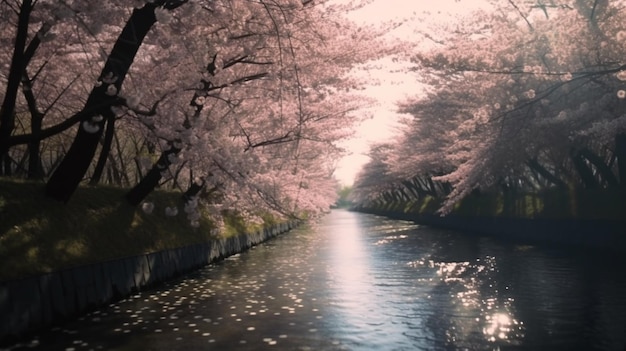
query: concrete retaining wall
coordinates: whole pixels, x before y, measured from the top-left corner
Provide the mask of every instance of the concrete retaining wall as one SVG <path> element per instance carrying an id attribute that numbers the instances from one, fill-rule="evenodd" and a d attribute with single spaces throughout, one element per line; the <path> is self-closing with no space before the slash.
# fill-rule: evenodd
<path id="1" fill-rule="evenodd" d="M 462 231 L 470 233 L 495 237 L 505 240 L 511 240 L 528 243 L 551 244 L 600 249 L 621 252 L 626 252 L 626 220 L 613 220 L 535 219 L 488 217 L 470 217 L 450 215 L 443 217 L 435 215 L 420 215 L 408 213 L 367 209 L 358 209 L 359 212 L 374 214 L 396 219 L 408 220 L 421 224 Z"/>
<path id="2" fill-rule="evenodd" d="M 173 278 L 242 251 L 296 227 L 297 222 L 289 222 L 255 233 L 238 235 L 201 244 L 81 266 L 18 280 L 0 282 L 0 345 L 9 343 L 29 333 L 79 315 L 153 285 Z"/>

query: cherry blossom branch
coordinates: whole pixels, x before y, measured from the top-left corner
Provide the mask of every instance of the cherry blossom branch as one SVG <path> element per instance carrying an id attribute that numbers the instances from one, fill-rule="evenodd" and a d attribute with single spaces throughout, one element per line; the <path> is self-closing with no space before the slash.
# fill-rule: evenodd
<path id="1" fill-rule="evenodd" d="M 512 0 L 508 0 L 508 1 L 526 22 L 531 31 L 534 31 L 534 28 L 528 19 L 522 12 L 519 8 Z"/>
<path id="2" fill-rule="evenodd" d="M 83 119 L 91 115 L 99 109 L 109 107 L 116 104 L 106 103 L 98 105 L 93 105 L 91 110 L 83 110 L 75 114 L 61 122 L 53 126 L 44 129 L 36 136 L 32 134 L 24 134 L 11 136 L 6 144 L 10 147 L 17 145 L 26 144 L 38 140 L 42 140 L 60 133 L 70 128 Z"/>
<path id="3" fill-rule="evenodd" d="M 599 2 L 599 0 L 595 0 L 593 5 L 591 11 L 589 19 L 590 21 L 594 22 L 594 18 L 596 9 Z"/>
<path id="4" fill-rule="evenodd" d="M 228 68 L 235 65 L 239 63 L 255 65 L 272 65 L 275 63 L 271 61 L 264 62 L 260 61 L 255 61 L 251 59 L 248 59 L 250 55 L 244 55 L 242 56 L 233 58 L 224 63 L 223 68 L 224 69 Z"/>
<path id="5" fill-rule="evenodd" d="M 248 137 L 248 146 L 244 150 L 244 152 L 254 148 L 266 146 L 286 143 L 296 141 L 301 138 L 299 135 L 292 135 L 292 131 L 288 131 L 285 135 L 253 144 L 251 143 Z"/>
<path id="6" fill-rule="evenodd" d="M 594 77 L 617 73 L 621 71 L 626 71 L 626 65 L 622 65 L 613 69 L 601 70 L 603 71 L 578 72 L 569 80 L 559 82 L 552 85 L 552 86 L 538 94 L 533 98 L 528 100 L 517 106 L 513 109 L 505 112 L 494 118 L 497 119 L 505 117 L 508 113 L 528 107 L 537 103 L 551 95 L 559 89 L 564 86 L 573 82 L 588 78 L 590 82 Z M 583 82 L 584 85 L 588 82 Z"/>

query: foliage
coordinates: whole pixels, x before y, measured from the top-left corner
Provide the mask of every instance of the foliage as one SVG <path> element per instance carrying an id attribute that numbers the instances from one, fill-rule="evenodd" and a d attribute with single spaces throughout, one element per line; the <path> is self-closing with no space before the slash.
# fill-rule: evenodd
<path id="1" fill-rule="evenodd" d="M 133 188 L 124 196 L 130 204 L 139 205 L 153 189 L 164 186 L 186 192 L 190 213 L 202 206 L 218 217 L 223 210 L 237 208 L 251 222 L 260 210 L 284 217 L 324 212 L 336 199 L 333 165 L 342 152 L 336 142 L 351 134 L 351 126 L 366 116 L 354 112 L 369 101 L 358 94 L 364 82 L 351 75 L 351 69 L 392 52 L 396 49 L 379 38 L 385 31 L 357 27 L 343 16 L 353 5 L 336 5 L 329 1 L 252 1 L 230 0 L 118 1 L 96 2 L 83 0 L 69 2 L 26 0 L 0 3 L 0 43 L 7 49 L 0 53 L 0 90 L 5 92 L 0 118 L 0 174 L 47 180 L 46 196 L 68 203 L 80 182 L 114 184 Z M 208 203 L 202 193 L 219 193 Z"/>
<path id="2" fill-rule="evenodd" d="M 338 191 L 338 199 L 334 206 L 334 207 L 343 208 L 348 208 L 350 207 L 352 203 L 350 200 L 350 196 L 352 191 L 352 187 L 350 186 L 342 186 Z"/>
<path id="3" fill-rule="evenodd" d="M 474 13 L 471 18 L 439 29 L 433 45 L 414 52 L 413 59 L 417 79 L 426 86 L 424 94 L 407 100 L 400 105 L 400 111 L 407 114 L 398 138 L 372 151 L 374 155 L 355 184 L 355 196 L 363 205 L 406 201 L 426 197 L 445 198 L 439 212 L 445 214 L 455 210 L 464 198 L 476 192 L 501 196 L 512 193 L 522 194 L 565 193 L 582 189 L 591 193 L 616 191 L 623 196 L 626 185 L 626 112 L 625 93 L 626 67 L 625 27 L 626 9 L 623 1 L 565 1 L 555 5 L 539 5 L 532 2 L 494 1 L 492 10 Z M 566 201 L 575 202 L 573 197 L 568 197 Z"/>
<path id="4" fill-rule="evenodd" d="M 618 191 L 575 189 L 552 188 L 536 193 L 520 193 L 474 192 L 456 203 L 448 215 L 467 217 L 495 217 L 508 218 L 566 220 L 572 219 L 622 221 L 626 216 L 626 207 L 623 201 L 625 195 L 623 191 Z M 389 200 L 357 204 L 355 209 L 374 210 L 432 216 L 438 216 L 437 212 L 445 199 L 435 197 L 428 195 L 416 199 L 404 200 Z"/>

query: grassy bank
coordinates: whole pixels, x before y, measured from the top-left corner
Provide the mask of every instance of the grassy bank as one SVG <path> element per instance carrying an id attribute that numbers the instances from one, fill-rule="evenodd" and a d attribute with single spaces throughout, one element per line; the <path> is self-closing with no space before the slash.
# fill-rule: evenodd
<path id="1" fill-rule="evenodd" d="M 210 240 L 213 225 L 204 215 L 198 227 L 193 229 L 182 210 L 181 193 L 160 191 L 151 194 L 148 200 L 154 203 L 155 209 L 150 215 L 126 204 L 122 199 L 126 190 L 112 187 L 80 187 L 68 204 L 62 204 L 44 197 L 43 183 L 37 183 L 0 179 L 0 281 L 56 270 L 72 266 L 189 245 Z M 259 228 L 248 228 L 240 218 L 230 216 L 225 219 L 226 235 Z M 180 208 L 178 216 L 168 217 L 164 215 L 165 207 L 176 205 Z"/>

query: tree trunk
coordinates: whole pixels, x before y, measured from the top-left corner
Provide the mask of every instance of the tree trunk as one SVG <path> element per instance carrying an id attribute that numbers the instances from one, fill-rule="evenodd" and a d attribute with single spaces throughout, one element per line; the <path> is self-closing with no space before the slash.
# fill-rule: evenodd
<path id="1" fill-rule="evenodd" d="M 199 185 L 197 182 L 192 182 L 188 189 L 186 191 L 183 195 L 183 201 L 186 203 L 190 201 L 195 197 L 199 195 L 200 191 L 204 188 L 205 184 L 205 182 L 203 179 Z"/>
<path id="2" fill-rule="evenodd" d="M 410 198 L 414 199 L 418 199 L 420 197 L 418 192 L 417 191 L 415 186 L 412 182 L 408 180 L 405 180 L 400 183 L 406 188 L 410 195 Z"/>
<path id="3" fill-rule="evenodd" d="M 3 154 L 5 155 L 0 155 L 0 175 L 5 176 L 12 176 L 12 160 L 8 153 Z"/>
<path id="4" fill-rule="evenodd" d="M 124 79 L 146 35 L 156 21 L 154 10 L 158 5 L 154 3 L 148 3 L 140 9 L 134 9 L 112 50 L 102 71 L 99 79 L 100 85 L 93 88 L 83 109 L 93 112 L 83 117 L 76 136 L 66 155 L 46 185 L 46 195 L 60 201 L 67 202 L 82 180 L 88 169 L 94 156 L 106 122 L 110 119 L 115 117 L 110 107 L 115 105 L 116 94 L 121 88 Z M 99 115 L 102 118 L 94 118 Z"/>
<path id="5" fill-rule="evenodd" d="M 618 187 L 619 183 L 617 178 L 613 172 L 603 159 L 588 149 L 586 147 L 580 151 L 581 155 L 594 165 L 602 178 L 606 182 L 609 187 Z"/>
<path id="6" fill-rule="evenodd" d="M 104 140 L 100 152 L 99 157 L 90 181 L 89 185 L 95 185 L 99 183 L 103 172 L 111 149 L 113 138 L 115 131 L 115 116 L 114 116 L 108 120 Z"/>
<path id="7" fill-rule="evenodd" d="M 167 170 L 170 164 L 169 156 L 177 154 L 181 149 L 172 146 L 169 150 L 163 152 L 157 161 L 149 171 L 136 186 L 126 193 L 125 197 L 129 204 L 136 206 L 140 204 L 145 198 L 148 195 L 157 187 L 162 177 L 161 172 Z"/>
<path id="8" fill-rule="evenodd" d="M 389 204 L 392 200 L 390 194 L 386 191 L 382 193 L 382 197 L 384 202 L 384 204 Z"/>
<path id="9" fill-rule="evenodd" d="M 143 179 L 124 196 L 131 205 L 136 206 L 140 204 L 150 192 L 152 192 L 158 185 L 161 178 L 161 172 L 165 170 L 171 165 L 170 156 L 176 156 L 182 149 L 175 145 L 180 143 L 180 140 L 170 141 L 170 149 L 162 153 L 159 159 L 153 166 Z M 203 79 L 201 82 L 203 87 L 200 91 L 195 92 L 191 100 L 190 105 L 195 109 L 193 119 L 198 119 L 203 108 L 203 104 L 198 104 L 196 99 L 201 96 L 206 97 L 209 91 L 213 89 L 213 83 Z M 215 72 L 215 62 L 217 57 L 217 53 L 207 67 L 207 72 L 213 76 Z M 191 123 L 187 116 L 182 125 L 184 129 L 191 129 Z M 182 169 L 182 166 L 176 173 L 175 180 Z"/>
<path id="10" fill-rule="evenodd" d="M 405 202 L 409 200 L 410 198 L 407 193 L 404 187 L 399 187 L 395 189 L 397 190 L 396 191 L 399 196 L 399 200 L 402 202 Z"/>
<path id="11" fill-rule="evenodd" d="M 121 166 L 120 172 L 124 183 L 119 184 L 125 186 L 129 186 L 131 183 L 129 177 L 130 170 L 129 170 L 125 160 L 124 159 L 124 153 L 120 144 L 119 138 L 118 138 L 117 134 L 114 134 L 114 139 L 116 147 L 116 151 L 119 159 L 120 168 Z M 109 154 L 111 164 L 113 164 L 113 155 Z"/>
<path id="12" fill-rule="evenodd" d="M 29 111 L 31 115 L 31 134 L 33 137 L 31 141 L 27 143 L 28 155 L 28 168 L 27 175 L 28 179 L 43 179 L 43 167 L 41 161 L 40 149 L 41 141 L 40 135 L 42 130 L 42 126 L 44 115 L 39 109 L 36 102 L 36 98 L 32 90 L 32 83 L 26 69 L 24 69 L 23 76 L 23 93 L 28 106 Z M 33 46 L 29 44 L 29 48 Z"/>
<path id="13" fill-rule="evenodd" d="M 526 162 L 527 166 L 532 170 L 536 172 L 543 177 L 548 181 L 553 184 L 559 187 L 565 187 L 565 183 L 559 178 L 554 175 L 550 172 L 538 162 L 536 158 L 534 158 Z"/>
<path id="14" fill-rule="evenodd" d="M 15 108 L 17 96 L 23 72 L 25 67 L 24 56 L 24 51 L 26 47 L 26 42 L 28 34 L 28 28 L 32 6 L 32 0 L 23 0 L 21 6 L 18 18 L 17 29 L 9 74 L 7 80 L 3 103 L 0 109 L 0 158 L 8 154 L 9 147 L 8 141 L 14 129 L 15 119 Z"/>
<path id="15" fill-rule="evenodd" d="M 28 169 L 28 179 L 43 179 L 43 167 L 41 162 L 40 147 L 41 142 L 37 137 L 32 142 L 28 144 L 28 152 L 29 156 Z M 31 117 L 31 133 L 36 136 L 41 131 L 42 125 L 43 115 L 39 114 Z"/>
<path id="16" fill-rule="evenodd" d="M 40 137 L 44 115 L 38 108 L 35 95 L 32 89 L 32 82 L 28 73 L 27 66 L 41 43 L 41 39 L 51 27 L 44 23 L 37 33 L 33 38 L 26 49 L 23 58 L 23 70 L 22 77 L 23 93 L 31 115 L 31 134 L 33 138 L 27 145 L 29 158 L 27 175 L 28 179 L 43 179 L 44 175 L 40 152 L 41 139 Z"/>
<path id="17" fill-rule="evenodd" d="M 429 195 L 429 193 L 427 189 L 427 186 L 424 185 L 425 182 L 418 176 L 417 176 L 413 178 L 413 181 L 415 185 L 415 188 L 419 195 L 422 197 Z"/>
<path id="18" fill-rule="evenodd" d="M 596 189 L 600 187 L 599 183 L 592 171 L 586 163 L 581 152 L 572 150 L 571 154 L 571 158 L 575 168 L 578 173 L 583 184 L 586 189 Z"/>
<path id="19" fill-rule="evenodd" d="M 425 179 L 428 183 L 428 193 L 434 197 L 437 197 L 437 187 L 435 186 L 435 182 L 433 182 L 433 177 L 429 176 Z"/>

